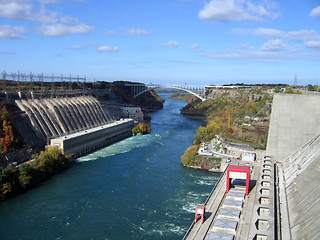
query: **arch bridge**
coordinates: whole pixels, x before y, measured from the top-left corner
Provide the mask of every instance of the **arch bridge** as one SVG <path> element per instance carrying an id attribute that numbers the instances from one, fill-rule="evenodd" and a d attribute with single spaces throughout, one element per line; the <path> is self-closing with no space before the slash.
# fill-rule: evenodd
<path id="1" fill-rule="evenodd" d="M 131 88 L 131 96 L 136 97 L 146 92 L 154 89 L 163 88 L 168 88 L 181 90 L 189 93 L 200 99 L 200 100 L 205 102 L 206 98 L 205 91 L 206 93 L 206 88 L 205 86 L 187 85 L 179 85 L 161 84 L 127 84 L 125 85 Z"/>

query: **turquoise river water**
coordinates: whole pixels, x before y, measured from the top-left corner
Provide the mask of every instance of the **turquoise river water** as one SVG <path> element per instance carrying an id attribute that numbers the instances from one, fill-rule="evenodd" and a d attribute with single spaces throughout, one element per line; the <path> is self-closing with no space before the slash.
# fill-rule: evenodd
<path id="1" fill-rule="evenodd" d="M 24 194 L 4 202 L 0 203 L 0 240 L 76 240 L 151 239 L 182 239 L 193 220 L 195 207 L 199 204 L 203 203 L 219 178 L 220 174 L 186 168 L 181 165 L 180 157 L 188 146 L 192 144 L 195 132 L 202 122 L 183 117 L 179 111 L 186 103 L 178 100 L 168 99 L 165 94 L 166 101 L 162 110 L 152 113 L 152 134 L 132 137 L 77 159 L 71 168 L 55 176 Z"/>

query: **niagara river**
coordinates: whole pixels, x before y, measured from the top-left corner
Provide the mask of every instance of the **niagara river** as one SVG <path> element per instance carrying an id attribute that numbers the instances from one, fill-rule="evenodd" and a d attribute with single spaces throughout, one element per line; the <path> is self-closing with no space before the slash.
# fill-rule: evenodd
<path id="1" fill-rule="evenodd" d="M 76 239 L 91 240 L 142 239 L 181 239 L 194 219 L 194 212 L 197 204 L 203 204 L 220 176 L 220 174 L 182 167 L 180 159 L 187 147 L 191 146 L 194 139 L 194 135 L 203 122 L 186 118 L 180 114 L 180 110 L 187 102 L 171 99 L 164 95 L 160 95 L 166 99 L 162 110 L 151 113 L 152 134 L 131 137 L 76 159 L 70 168 L 63 172 L 52 177 L 24 194 L 0 203 L 0 239 L 7 240 L 72 240 Z"/>

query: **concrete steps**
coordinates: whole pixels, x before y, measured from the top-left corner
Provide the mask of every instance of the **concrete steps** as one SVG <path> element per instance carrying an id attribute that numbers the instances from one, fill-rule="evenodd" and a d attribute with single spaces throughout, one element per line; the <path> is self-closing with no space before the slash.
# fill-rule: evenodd
<path id="1" fill-rule="evenodd" d="M 250 225 L 248 225 L 249 229 L 248 235 L 244 236 L 240 235 L 239 239 L 254 239 L 259 240 L 276 239 L 276 233 L 274 229 L 275 223 L 275 183 L 275 163 L 273 159 L 266 155 L 261 163 L 261 167 L 259 171 L 259 176 L 256 183 L 255 192 L 254 198 L 252 204 L 252 212 L 246 214 L 249 214 L 247 220 Z"/>

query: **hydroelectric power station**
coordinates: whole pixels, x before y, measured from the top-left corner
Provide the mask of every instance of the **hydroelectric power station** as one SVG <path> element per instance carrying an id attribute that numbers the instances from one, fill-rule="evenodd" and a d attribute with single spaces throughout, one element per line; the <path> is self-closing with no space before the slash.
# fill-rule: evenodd
<path id="1" fill-rule="evenodd" d="M 74 97 L 48 98 L 40 99 L 31 99 L 27 100 L 21 99 L 15 101 L 19 108 L 26 113 L 38 137 L 48 139 L 47 143 L 61 149 L 64 154 L 70 154 L 78 156 L 124 138 L 130 136 L 134 123 L 133 119 L 122 119 L 118 121 L 112 119 L 109 113 L 104 111 L 99 102 L 92 96 L 76 96 Z"/>
<path id="2" fill-rule="evenodd" d="M 5 156 L 1 156 L 0 165 L 6 166 L 10 161 L 18 164 L 29 159 L 33 153 L 36 153 L 43 149 L 45 145 L 52 145 L 61 149 L 64 154 L 70 154 L 78 156 L 122 139 L 131 135 L 131 130 L 134 126 L 134 120 L 130 118 L 123 119 L 124 116 L 115 116 L 109 113 L 109 108 L 105 105 L 105 101 L 111 95 L 115 98 L 110 85 L 104 82 L 101 86 L 100 83 L 86 83 L 86 78 L 76 77 L 54 76 L 53 74 L 50 76 L 30 74 L 14 73 L 8 74 L 4 71 L 1 75 L 0 79 L 4 90 L 1 93 L 1 103 L 10 105 L 15 112 L 16 125 L 26 144 L 25 148 Z M 99 87 L 91 89 L 93 84 L 99 85 Z M 115 100 L 111 104 L 117 103 Z"/>

